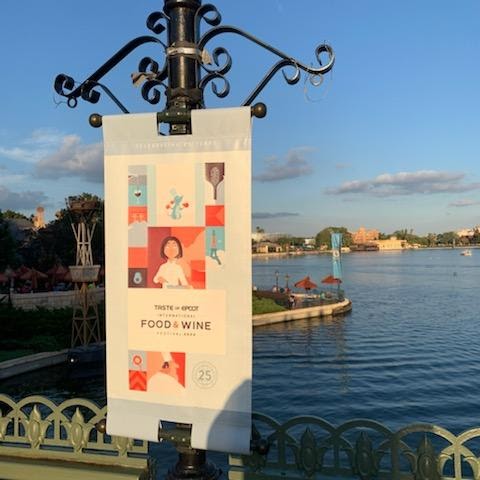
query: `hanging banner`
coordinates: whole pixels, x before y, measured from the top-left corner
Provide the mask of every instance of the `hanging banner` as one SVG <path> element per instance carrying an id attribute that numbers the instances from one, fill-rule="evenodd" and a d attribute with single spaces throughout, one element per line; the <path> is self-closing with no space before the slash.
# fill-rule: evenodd
<path id="1" fill-rule="evenodd" d="M 241 453 L 249 453 L 251 429 L 252 321 L 251 302 L 251 128 L 250 107 L 229 109 L 192 111 L 192 135 L 159 136 L 156 114 L 104 116 L 106 257 L 107 398 L 108 402 L 107 430 L 110 434 L 157 441 L 160 420 L 192 424 L 191 444 L 193 448 Z"/>
<path id="2" fill-rule="evenodd" d="M 333 278 L 342 280 L 341 254 L 342 238 L 342 233 L 331 233 L 332 255 L 332 260 Z"/>

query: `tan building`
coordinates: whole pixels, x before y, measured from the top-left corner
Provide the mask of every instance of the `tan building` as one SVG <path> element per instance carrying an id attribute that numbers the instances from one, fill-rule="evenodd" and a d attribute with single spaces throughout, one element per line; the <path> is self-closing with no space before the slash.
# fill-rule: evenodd
<path id="1" fill-rule="evenodd" d="M 33 217 L 33 224 L 35 229 L 40 229 L 45 227 L 44 208 L 45 207 L 39 206 L 36 209 L 36 213 Z"/>
<path id="2" fill-rule="evenodd" d="M 252 247 L 252 253 L 278 253 L 282 252 L 282 247 L 279 245 L 275 243 L 271 242 L 259 242 L 261 243 L 254 244 Z"/>
<path id="3" fill-rule="evenodd" d="M 401 240 L 394 236 L 392 236 L 388 239 L 384 240 L 377 240 L 374 242 L 372 242 L 379 246 L 379 250 L 399 250 L 407 248 L 409 248 L 408 242 L 405 240 Z"/>
<path id="4" fill-rule="evenodd" d="M 379 231 L 375 229 L 368 230 L 364 227 L 360 227 L 356 232 L 351 232 L 352 240 L 353 244 L 365 244 L 373 242 L 379 239 Z"/>

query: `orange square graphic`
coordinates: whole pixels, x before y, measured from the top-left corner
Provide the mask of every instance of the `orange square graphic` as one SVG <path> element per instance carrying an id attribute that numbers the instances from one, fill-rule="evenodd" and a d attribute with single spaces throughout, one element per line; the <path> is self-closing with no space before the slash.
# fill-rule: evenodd
<path id="1" fill-rule="evenodd" d="M 148 251 L 146 247 L 128 247 L 128 268 L 147 268 L 148 264 Z"/>
<path id="2" fill-rule="evenodd" d="M 134 222 L 147 222 L 148 218 L 147 206 L 129 206 L 128 209 L 128 223 L 129 225 Z"/>
<path id="3" fill-rule="evenodd" d="M 147 391 L 147 371 L 129 370 L 129 389 L 132 390 Z"/>
<path id="4" fill-rule="evenodd" d="M 205 218 L 206 226 L 225 226 L 224 214 L 225 210 L 224 205 L 209 205 L 205 207 Z"/>

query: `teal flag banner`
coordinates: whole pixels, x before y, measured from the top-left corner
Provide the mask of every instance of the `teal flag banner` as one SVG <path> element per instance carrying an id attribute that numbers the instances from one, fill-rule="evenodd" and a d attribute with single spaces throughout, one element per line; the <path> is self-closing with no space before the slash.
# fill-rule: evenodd
<path id="1" fill-rule="evenodd" d="M 342 233 L 332 233 L 331 235 L 332 253 L 332 257 L 333 277 L 337 279 L 342 279 L 341 255 L 342 237 Z"/>

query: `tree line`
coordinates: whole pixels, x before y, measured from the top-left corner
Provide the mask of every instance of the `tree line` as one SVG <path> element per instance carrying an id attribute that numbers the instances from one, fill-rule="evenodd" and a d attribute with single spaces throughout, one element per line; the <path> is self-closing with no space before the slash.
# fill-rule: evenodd
<path id="1" fill-rule="evenodd" d="M 73 219 L 66 207 L 56 213 L 56 218 L 43 228 L 37 230 L 32 229 L 24 233 L 18 231 L 12 221 L 16 219 L 31 220 L 26 216 L 12 210 L 0 211 L 0 271 L 3 271 L 6 267 L 17 268 L 23 264 L 41 271 L 46 271 L 54 265 L 61 264 L 67 266 L 75 264 L 76 256 L 76 242 L 71 224 Z M 103 200 L 96 196 L 88 193 L 83 193 L 76 198 L 87 200 L 96 200 L 100 202 L 100 208 L 95 218 L 96 227 L 92 242 L 92 250 L 94 262 L 100 264 L 104 264 L 104 229 Z"/>
<path id="2" fill-rule="evenodd" d="M 405 240 L 411 245 L 416 244 L 425 247 L 448 246 L 466 246 L 480 243 L 480 232 L 476 230 L 472 237 L 459 237 L 457 233 L 453 231 L 449 231 L 441 233 L 429 233 L 424 236 L 416 235 L 412 229 L 399 229 L 390 234 L 380 233 L 378 239 L 387 239 L 393 236 L 400 240 Z M 336 232 L 343 234 L 343 246 L 349 246 L 353 243 L 351 235 L 346 227 L 341 227 L 329 226 L 318 232 L 315 238 L 317 249 L 326 244 L 331 249 L 331 233 Z"/>

